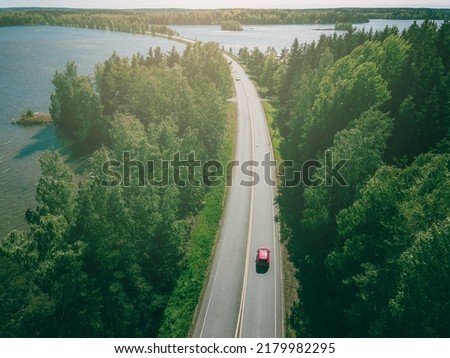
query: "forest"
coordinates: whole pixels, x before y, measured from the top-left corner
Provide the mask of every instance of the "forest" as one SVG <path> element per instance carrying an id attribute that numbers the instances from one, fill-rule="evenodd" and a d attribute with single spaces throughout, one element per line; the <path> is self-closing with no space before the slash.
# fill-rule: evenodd
<path id="1" fill-rule="evenodd" d="M 231 94 L 232 83 L 228 64 L 217 44 L 189 45 L 181 55 L 174 49 L 168 53 L 162 53 L 160 48 L 150 48 L 147 55 L 136 54 L 132 58 L 120 57 L 114 52 L 110 58 L 96 66 L 93 76 L 79 75 L 75 63 L 68 63 L 65 70 L 54 74 L 50 111 L 58 130 L 71 143 L 86 167 L 80 176 L 75 174 L 57 153 L 47 152 L 40 159 L 42 174 L 36 189 L 37 207 L 26 212 L 27 230 L 12 232 L 0 242 L 0 337 L 157 337 L 168 301 L 180 275 L 186 268 L 195 216 L 202 208 L 209 189 L 206 185 L 181 187 L 172 181 L 166 186 L 138 186 L 140 178 L 131 167 L 131 185 L 103 186 L 102 179 L 110 179 L 102 169 L 104 162 L 120 160 L 126 150 L 133 161 L 155 161 L 155 177 L 162 176 L 161 162 L 179 152 L 182 159 L 193 152 L 198 160 L 219 158 L 227 119 L 227 99 Z"/>
<path id="2" fill-rule="evenodd" d="M 385 9 L 367 8 L 317 9 L 290 10 L 286 9 L 228 9 L 206 10 L 172 10 L 149 9 L 123 10 L 95 10 L 38 8 L 28 9 L 10 9 L 0 10 L 0 26 L 35 25 L 49 25 L 75 27 L 84 27 L 94 29 L 106 29 L 114 31 L 137 33 L 143 33 L 149 31 L 149 25 L 220 25 L 225 21 L 236 21 L 243 25 L 308 24 L 364 23 L 372 19 L 387 19 L 450 20 L 450 9 L 428 9 L 394 8 Z"/>
<path id="3" fill-rule="evenodd" d="M 281 185 L 278 198 L 283 238 L 295 267 L 298 284 L 297 295 L 290 312 L 289 325 L 297 337 L 448 337 L 450 333 L 450 32 L 450 22 L 446 21 L 439 26 L 434 22 L 426 21 L 419 25 L 415 23 L 401 34 L 395 27 L 378 32 L 353 31 L 341 36 L 322 37 L 317 43 L 300 45 L 296 39 L 290 49 L 278 54 L 270 48 L 263 53 L 258 49 L 241 49 L 238 56 L 251 72 L 276 111 L 276 129 L 281 137 L 280 151 L 283 159 L 293 161 L 293 166 L 286 166 L 280 174 L 282 184 L 301 171 L 303 163 L 314 158 L 323 164 L 326 151 L 331 151 L 335 162 L 341 159 L 348 160 L 340 172 L 348 184 L 314 185 L 316 179 L 324 179 L 333 172 L 311 168 L 314 180 L 295 186 Z"/>

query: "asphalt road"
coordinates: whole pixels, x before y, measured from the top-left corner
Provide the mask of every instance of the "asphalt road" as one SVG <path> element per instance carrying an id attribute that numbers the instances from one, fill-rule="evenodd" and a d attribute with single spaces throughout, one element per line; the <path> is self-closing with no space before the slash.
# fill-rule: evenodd
<path id="1" fill-rule="evenodd" d="M 274 201 L 276 190 L 275 184 L 266 179 L 270 175 L 271 180 L 275 181 L 275 168 L 262 167 L 264 159 L 273 161 L 273 153 L 264 112 L 256 89 L 241 66 L 229 59 L 234 80 L 238 107 L 237 134 L 235 157 L 239 164 L 232 169 L 232 184 L 229 189 L 220 232 L 209 280 L 200 309 L 194 332 L 194 337 L 280 337 L 284 336 L 283 327 L 282 276 L 279 244 L 279 231 L 274 219 L 276 211 Z M 259 247 L 268 247 L 271 251 L 271 263 L 267 272 L 256 269 L 255 261 L 256 251 Z"/>

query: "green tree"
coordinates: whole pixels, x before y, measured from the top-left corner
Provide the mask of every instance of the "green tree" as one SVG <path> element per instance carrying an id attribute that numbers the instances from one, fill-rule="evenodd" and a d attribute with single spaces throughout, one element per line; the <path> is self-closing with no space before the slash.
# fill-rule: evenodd
<path id="1" fill-rule="evenodd" d="M 450 230 L 449 219 L 434 224 L 427 230 L 417 234 L 413 243 L 400 257 L 399 264 L 401 272 L 399 282 L 395 291 L 395 295 L 389 302 L 386 312 L 373 328 L 372 334 L 376 336 L 417 337 L 447 337 L 450 330 L 450 320 L 447 313 L 450 308 L 450 303 L 448 297 L 449 288 L 450 256 Z"/>
<path id="2" fill-rule="evenodd" d="M 168 52 L 167 59 L 167 63 L 169 67 L 173 67 L 180 62 L 180 56 L 176 50 L 174 45 L 169 53 Z"/>
<path id="3" fill-rule="evenodd" d="M 344 314 L 341 318 L 348 328 L 350 336 L 368 336 L 370 327 L 388 300 L 395 283 L 395 277 L 398 271 L 395 266 L 395 260 L 400 253 L 399 249 L 407 244 L 408 237 L 404 231 L 404 227 L 397 224 L 404 219 L 397 203 L 404 201 L 404 182 L 398 170 L 388 167 L 381 167 L 370 180 L 361 193 L 361 197 L 350 208 L 344 209 L 337 215 L 337 224 L 340 240 L 344 243 L 342 248 L 331 252 L 326 261 L 332 280 L 340 292 L 339 307 Z"/>
<path id="4" fill-rule="evenodd" d="M 371 59 L 374 51 L 378 50 L 379 44 L 367 44 L 364 48 L 357 48 L 351 55 L 336 62 L 321 82 L 318 94 L 311 109 L 311 113 L 306 119 L 300 139 L 300 150 L 306 151 L 307 155 L 313 156 L 325 146 L 330 144 L 335 133 L 344 128 L 352 120 L 356 118 L 371 107 L 378 107 L 385 103 L 390 97 L 386 83 L 381 76 L 377 65 Z"/>
<path id="5" fill-rule="evenodd" d="M 389 145 L 386 159 L 393 163 L 405 157 L 409 163 L 419 154 L 427 151 L 445 137 L 450 127 L 445 118 L 448 118 L 450 108 L 447 104 L 449 100 L 448 83 L 445 67 L 440 56 L 437 25 L 433 22 L 426 21 L 419 26 L 415 23 L 405 32 L 404 37 L 409 43 L 407 71 L 398 85 L 403 89 L 399 91 L 400 96 L 397 100 L 399 111 L 394 132 Z"/>
<path id="6" fill-rule="evenodd" d="M 329 150 L 333 163 L 326 163 L 325 155 L 319 155 L 319 161 L 329 166 L 317 170 L 313 178 L 313 182 L 321 183 L 319 185 L 306 188 L 304 194 L 304 207 L 301 224 L 302 228 L 302 242 L 311 243 L 302 249 L 308 253 L 311 249 L 311 245 L 320 252 L 336 245 L 336 237 L 335 216 L 343 209 L 352 204 L 358 191 L 364 186 L 367 181 L 376 171 L 382 162 L 382 155 L 386 145 L 386 141 L 393 129 L 392 120 L 382 113 L 375 110 L 369 110 L 361 115 L 361 117 L 354 121 L 345 129 L 336 134 L 333 145 Z M 335 182 L 333 178 L 332 166 L 342 160 L 346 161 L 345 165 L 338 171 L 346 183 Z"/>
<path id="7" fill-rule="evenodd" d="M 431 316 L 421 325 L 406 325 L 406 315 L 401 322 L 395 316 L 405 312 L 411 318 L 412 311 L 400 305 L 406 291 L 405 285 L 413 268 L 424 264 L 425 260 L 431 263 L 435 258 L 430 251 L 420 258 L 411 254 L 419 250 L 432 250 L 431 246 L 424 246 L 434 236 L 444 239 L 446 230 L 440 233 L 439 229 L 450 213 L 448 202 L 449 195 L 445 189 L 448 185 L 448 155 L 439 155 L 427 154 L 417 158 L 410 167 L 401 170 L 388 167 L 381 167 L 361 192 L 361 197 L 350 207 L 341 211 L 337 218 L 339 236 L 343 243 L 342 247 L 330 253 L 326 262 L 333 280 L 339 287 L 345 303 L 342 308 L 349 326 L 351 335 L 365 336 L 369 335 L 398 336 L 402 330 L 416 336 L 442 335 L 442 327 L 435 324 L 439 319 L 435 314 L 434 308 L 424 308 L 419 314 L 425 315 L 426 310 Z M 421 284 L 428 296 L 432 293 L 423 281 L 435 282 L 434 271 L 421 272 L 422 277 L 414 284 Z M 436 289 L 436 308 L 443 302 L 440 290 Z M 445 271 L 446 262 L 436 258 L 443 266 Z M 421 242 L 422 237 L 431 238 Z"/>
<path id="8" fill-rule="evenodd" d="M 210 42 L 205 44 L 196 43 L 193 45 L 188 45 L 183 53 L 181 61 L 181 65 L 183 68 L 183 73 L 186 77 L 190 85 L 195 89 L 201 89 L 206 83 L 209 87 L 213 83 L 220 95 L 224 98 L 228 98 L 231 90 L 230 71 L 226 60 L 223 56 L 222 52 L 218 45 L 218 44 Z"/>
<path id="9" fill-rule="evenodd" d="M 32 271 L 26 270 L 21 264 L 4 253 L 4 249 L 0 246 L 0 281 L 2 288 L 0 295 L 0 303 L 2 308 L 0 311 L 0 336 L 4 338 L 29 337 L 34 335 L 37 329 L 41 329 L 38 323 L 52 311 L 52 304 L 47 296 L 34 284 L 35 276 Z M 13 232 L 6 240 L 10 240 L 11 236 L 18 234 Z"/>
<path id="10" fill-rule="evenodd" d="M 124 98 L 129 91 L 132 85 L 128 75 L 130 69 L 130 65 L 128 59 L 119 57 L 115 51 L 111 57 L 102 64 L 97 64 L 95 71 L 95 79 L 96 87 L 100 95 L 104 114 L 109 116 L 122 109 L 124 102 Z"/>
<path id="11" fill-rule="evenodd" d="M 78 75 L 75 63 L 68 63 L 64 73 L 56 72 L 53 81 L 55 89 L 51 96 L 51 100 L 50 113 L 56 125 L 58 125 L 65 134 L 79 142 L 90 150 L 97 148 L 104 139 L 104 134 L 106 129 L 102 114 L 102 110 L 99 97 L 95 92 L 88 77 Z"/>
<path id="12" fill-rule="evenodd" d="M 277 71 L 279 64 L 276 53 L 274 49 L 269 49 L 264 55 L 264 57 L 261 74 L 259 80 L 260 84 L 268 89 L 268 94 L 275 94 L 278 84 Z"/>

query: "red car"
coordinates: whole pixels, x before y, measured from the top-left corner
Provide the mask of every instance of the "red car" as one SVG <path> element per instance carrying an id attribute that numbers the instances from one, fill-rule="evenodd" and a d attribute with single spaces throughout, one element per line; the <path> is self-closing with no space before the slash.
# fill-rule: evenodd
<path id="1" fill-rule="evenodd" d="M 256 259 L 256 265 L 262 267 L 269 267 L 270 261 L 270 250 L 267 248 L 260 248 L 257 250 Z"/>

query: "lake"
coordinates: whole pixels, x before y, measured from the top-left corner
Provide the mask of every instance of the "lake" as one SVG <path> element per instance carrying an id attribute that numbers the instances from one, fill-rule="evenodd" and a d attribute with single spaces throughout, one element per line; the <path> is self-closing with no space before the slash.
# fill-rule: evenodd
<path id="1" fill-rule="evenodd" d="M 298 38 L 300 43 L 308 43 L 319 40 L 321 35 L 343 34 L 346 31 L 339 31 L 329 30 L 334 28 L 334 24 L 316 24 L 312 25 L 243 25 L 243 31 L 221 31 L 220 25 L 202 26 L 201 25 L 195 26 L 186 25 L 180 26 L 172 26 L 181 36 L 196 40 L 217 42 L 227 50 L 232 49 L 235 54 L 240 48 L 245 47 L 251 49 L 258 46 L 263 52 L 269 47 L 273 47 L 279 52 L 284 48 L 290 48 L 295 38 Z M 353 25 L 358 29 L 375 30 L 382 30 L 387 26 L 397 26 L 400 32 L 410 27 L 413 22 L 412 20 L 370 20 L 370 23 L 358 24 Z"/>
<path id="2" fill-rule="evenodd" d="M 38 157 L 44 150 L 61 148 L 61 143 L 55 133 L 54 126 L 26 128 L 10 125 L 11 121 L 29 108 L 41 112 L 47 112 L 50 104 L 50 95 L 53 89 L 51 82 L 55 70 L 64 71 L 67 61 L 75 61 L 81 74 L 91 74 L 95 64 L 108 58 L 115 49 L 120 56 L 130 56 L 135 53 L 140 52 L 145 55 L 150 47 L 160 46 L 164 52 L 168 51 L 175 45 L 180 52 L 185 46 L 165 39 L 147 36 L 95 30 L 59 27 L 34 26 L 32 27 L 8 27 L 0 28 L 0 238 L 13 229 L 25 227 L 24 215 L 27 209 L 36 206 L 34 198 L 37 182 L 40 176 Z M 296 36 L 302 42 L 309 42 L 319 39 L 321 34 L 333 34 L 335 31 L 319 30 L 333 27 L 333 25 L 292 25 L 258 26 L 244 26 L 243 32 L 233 32 L 221 31 L 219 26 L 171 26 L 183 36 L 204 41 L 215 41 L 227 49 L 232 48 L 235 53 L 240 47 L 265 49 L 269 46 L 273 46 L 279 51 L 285 47 L 289 48 Z M 410 26 L 413 21 L 403 20 L 373 20 L 368 24 L 357 25 L 358 28 L 366 28 L 383 29 L 386 25 L 395 26 L 402 30 Z"/>
<path id="3" fill-rule="evenodd" d="M 41 112 L 47 112 L 50 104 L 50 95 L 53 90 L 51 81 L 56 70 L 63 71 L 68 61 L 73 61 L 78 65 L 79 73 L 91 74 L 96 63 L 106 60 L 115 49 L 119 55 L 126 56 L 139 52 L 145 55 L 150 47 L 160 46 L 164 52 L 169 51 L 174 45 L 182 52 L 184 45 L 149 36 L 94 30 L 59 27 L 35 26 L 31 27 L 0 27 L 0 238 L 12 229 L 25 227 L 24 215 L 27 209 L 37 205 L 34 200 L 37 182 L 40 176 L 40 170 L 38 162 L 39 155 L 46 150 L 59 147 L 60 145 L 53 126 L 25 128 L 11 125 L 11 121 L 29 108 Z"/>

